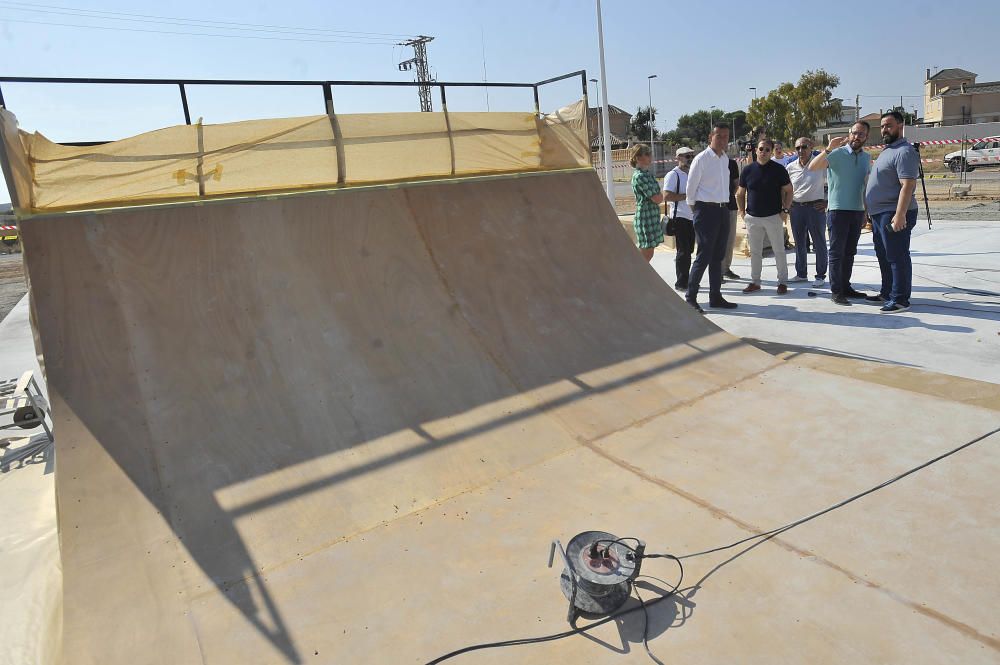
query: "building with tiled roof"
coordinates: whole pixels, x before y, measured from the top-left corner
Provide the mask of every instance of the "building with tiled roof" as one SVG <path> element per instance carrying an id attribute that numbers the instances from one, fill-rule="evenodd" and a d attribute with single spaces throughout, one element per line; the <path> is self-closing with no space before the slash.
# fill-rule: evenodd
<path id="1" fill-rule="evenodd" d="M 939 71 L 932 76 L 930 70 L 926 69 L 925 84 L 925 123 L 937 125 L 955 125 L 985 122 L 1000 122 L 1000 81 L 976 83 L 977 74 L 963 69 L 955 68 L 947 68 Z"/>
<path id="2" fill-rule="evenodd" d="M 610 140 L 612 148 L 624 147 L 628 145 L 629 126 L 632 118 L 631 114 L 616 106 L 609 104 L 609 125 L 611 136 Z M 601 116 L 599 107 L 589 107 L 588 112 L 588 124 L 593 147 L 599 147 L 601 138 Z"/>

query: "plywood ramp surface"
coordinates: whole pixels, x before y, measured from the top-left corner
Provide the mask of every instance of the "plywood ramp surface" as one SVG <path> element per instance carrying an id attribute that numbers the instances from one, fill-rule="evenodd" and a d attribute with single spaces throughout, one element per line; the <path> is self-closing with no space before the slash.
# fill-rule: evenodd
<path id="1" fill-rule="evenodd" d="M 64 577 L 63 663 L 418 663 L 467 643 L 559 631 L 565 611 L 554 572 L 543 568 L 548 540 L 592 528 L 641 535 L 656 548 L 691 549 L 737 538 L 834 499 L 989 428 L 997 413 L 790 365 L 732 338 L 690 310 L 630 246 L 592 170 L 95 212 L 29 219 L 21 226 L 59 441 L 57 484 Z M 873 534 L 848 548 L 820 528 L 799 548 L 793 535 L 750 553 L 704 586 L 705 607 L 682 626 L 667 628 L 681 605 L 664 602 L 652 613 L 662 645 L 683 646 L 694 662 L 788 662 L 796 652 L 815 662 L 845 662 L 861 649 L 881 654 L 871 662 L 996 662 L 997 618 L 987 612 L 1000 587 L 986 568 L 998 551 L 995 483 L 999 457 L 988 449 L 962 477 L 937 477 L 936 502 L 918 508 L 964 515 L 947 578 L 928 543 L 946 536 L 918 528 L 921 513 L 904 502 L 865 515 Z M 639 661 L 633 621 L 602 634 L 625 645 L 612 649 L 584 638 L 469 657 L 465 662 Z M 894 427 L 852 419 L 875 403 Z M 892 524 L 893 546 L 876 536 L 886 519 Z M 842 465 L 864 473 L 844 484 Z M 778 645 L 765 636 L 784 631 L 793 636 Z M 889 641 L 871 626 L 888 620 Z M 799 393 L 821 397 L 804 407 Z M 893 565 L 902 546 L 906 565 Z"/>

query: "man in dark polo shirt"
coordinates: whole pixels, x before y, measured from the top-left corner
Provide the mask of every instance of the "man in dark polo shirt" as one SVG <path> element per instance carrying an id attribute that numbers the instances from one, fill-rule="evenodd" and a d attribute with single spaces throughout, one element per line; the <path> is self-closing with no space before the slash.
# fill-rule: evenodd
<path id="1" fill-rule="evenodd" d="M 744 216 L 751 254 L 751 282 L 742 292 L 748 294 L 760 290 L 764 239 L 768 238 L 774 251 L 778 275 L 777 294 L 787 294 L 788 272 L 784 241 L 784 219 L 792 202 L 793 188 L 787 170 L 771 157 L 774 144 L 770 139 L 760 139 L 757 145 L 757 160 L 746 167 L 740 175 L 739 188 L 736 195 L 739 212 Z"/>

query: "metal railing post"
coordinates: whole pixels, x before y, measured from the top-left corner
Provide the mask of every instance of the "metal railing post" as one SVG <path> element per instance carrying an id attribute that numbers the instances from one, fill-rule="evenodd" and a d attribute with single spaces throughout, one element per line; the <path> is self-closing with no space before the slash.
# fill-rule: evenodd
<path id="1" fill-rule="evenodd" d="M 191 120 L 188 102 L 184 83 L 178 83 L 185 120 L 186 125 L 192 125 Z"/>
<path id="2" fill-rule="evenodd" d="M 450 150 L 451 164 L 451 175 L 456 175 L 456 158 L 455 147 L 447 104 L 445 85 L 439 85 L 440 91 L 442 107 L 446 124 L 446 128 L 448 136 Z"/>

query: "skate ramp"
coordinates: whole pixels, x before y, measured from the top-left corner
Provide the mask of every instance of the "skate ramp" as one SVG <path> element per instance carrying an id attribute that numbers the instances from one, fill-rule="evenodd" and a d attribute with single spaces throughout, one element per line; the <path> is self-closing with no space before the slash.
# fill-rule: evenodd
<path id="1" fill-rule="evenodd" d="M 622 231 L 592 169 L 62 214 L 28 219 L 21 228 L 58 438 L 57 486 L 64 582 L 62 663 L 419 663 L 464 644 L 562 631 L 565 608 L 555 572 L 543 567 L 549 540 L 595 527 L 646 538 L 655 549 L 692 550 L 733 540 L 837 500 L 995 426 L 996 412 L 788 364 L 730 337 L 690 309 L 641 259 Z M 995 513 L 997 454 L 986 448 L 885 500 L 774 541 L 720 570 L 692 565 L 703 584 L 652 610 L 653 636 L 705 663 L 723 660 L 844 662 L 860 649 L 879 662 L 992 662 L 1000 649 L 992 606 L 1000 524 Z M 587 638 L 471 655 L 464 663 L 638 662 L 636 623 L 622 620 Z M 890 432 L 854 415 L 875 405 L 894 426 Z"/>

